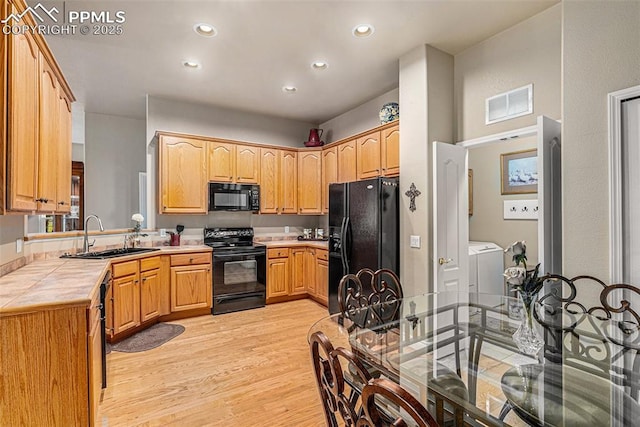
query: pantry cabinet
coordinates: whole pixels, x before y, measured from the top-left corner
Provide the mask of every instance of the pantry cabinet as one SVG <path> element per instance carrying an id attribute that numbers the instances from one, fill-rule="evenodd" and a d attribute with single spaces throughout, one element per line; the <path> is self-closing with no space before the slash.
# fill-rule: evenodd
<path id="1" fill-rule="evenodd" d="M 303 151 L 298 153 L 298 177 L 299 181 L 298 190 L 298 214 L 322 214 L 322 150 L 314 150 L 312 151 Z"/>
<path id="2" fill-rule="evenodd" d="M 208 213 L 207 196 L 207 152 L 205 142 L 198 139 L 159 134 L 159 193 L 160 197 L 159 214 L 204 214 Z"/>
<path id="3" fill-rule="evenodd" d="M 9 34 L 3 37 L 6 41 L 0 51 L 2 66 L 0 73 L 0 98 L 2 102 L 2 116 L 7 119 L 0 121 L 0 163 L 7 166 L 2 176 L 3 180 L 0 184 L 0 214 L 13 212 L 46 213 L 67 213 L 70 209 L 71 143 L 71 123 L 70 104 L 75 100 L 43 37 L 28 31 L 17 34 Z M 20 15 L 26 25 L 34 25 L 32 15 L 23 14 L 26 5 L 21 1 L 3 2 L 2 8 L 3 16 Z M 62 191 L 63 181 L 68 188 Z"/>

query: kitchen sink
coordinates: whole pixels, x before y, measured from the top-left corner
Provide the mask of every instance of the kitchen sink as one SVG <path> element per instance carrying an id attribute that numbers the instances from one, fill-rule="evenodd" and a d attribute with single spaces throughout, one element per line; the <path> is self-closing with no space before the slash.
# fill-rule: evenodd
<path id="1" fill-rule="evenodd" d="M 119 248 L 115 249 L 111 249 L 107 250 L 90 252 L 74 254 L 65 254 L 60 257 L 62 258 L 68 258 L 91 259 L 103 259 L 112 258 L 134 254 L 149 252 L 160 250 L 159 248 Z"/>

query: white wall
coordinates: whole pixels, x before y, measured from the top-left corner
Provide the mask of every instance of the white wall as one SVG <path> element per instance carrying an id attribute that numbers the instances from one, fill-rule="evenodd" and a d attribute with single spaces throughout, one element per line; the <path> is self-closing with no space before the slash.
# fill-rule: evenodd
<path id="1" fill-rule="evenodd" d="M 621 2 L 611 1 L 563 1 L 562 6 L 563 70 L 562 85 L 563 113 L 562 117 L 563 243 L 563 265 L 565 275 L 586 274 L 609 280 L 609 222 L 607 93 L 640 84 L 640 2 L 634 1 Z"/>
<path id="2" fill-rule="evenodd" d="M 456 141 L 466 140 L 524 127 L 536 124 L 536 116 L 545 115 L 554 119 L 561 119 L 561 5 L 556 5 L 456 55 L 455 64 Z M 533 114 L 485 126 L 485 102 L 486 98 L 526 85 L 533 82 Z"/>
<path id="3" fill-rule="evenodd" d="M 324 129 L 322 140 L 327 144 L 362 132 L 380 125 L 379 112 L 383 105 L 389 102 L 399 102 L 399 89 L 396 88 L 372 99 L 351 110 L 348 111 L 324 123 L 320 124 L 320 128 Z M 402 114 L 402 106 L 400 106 L 400 114 Z"/>
<path id="4" fill-rule="evenodd" d="M 85 215 L 96 214 L 100 217 L 106 229 L 131 228 L 131 214 L 138 212 L 139 206 L 138 195 L 139 191 L 138 173 L 145 170 L 145 121 L 110 115 L 86 113 L 85 121 Z M 93 222 L 89 229 L 94 229 L 95 225 Z"/>

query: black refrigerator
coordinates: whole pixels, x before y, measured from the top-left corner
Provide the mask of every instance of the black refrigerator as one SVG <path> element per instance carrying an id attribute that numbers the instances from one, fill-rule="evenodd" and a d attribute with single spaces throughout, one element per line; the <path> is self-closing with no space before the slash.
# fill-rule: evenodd
<path id="1" fill-rule="evenodd" d="M 329 313 L 339 312 L 337 299 L 339 282 L 344 275 L 350 273 L 354 274 L 363 268 L 377 269 L 388 268 L 399 274 L 399 191 L 397 178 L 377 178 L 369 180 L 329 185 Z"/>

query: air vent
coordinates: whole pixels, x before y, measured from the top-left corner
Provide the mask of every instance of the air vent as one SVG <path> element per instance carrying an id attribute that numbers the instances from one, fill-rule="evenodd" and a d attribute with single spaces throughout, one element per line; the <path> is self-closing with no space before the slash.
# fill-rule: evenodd
<path id="1" fill-rule="evenodd" d="M 486 124 L 490 124 L 533 113 L 533 83 L 495 96 L 486 99 Z"/>

